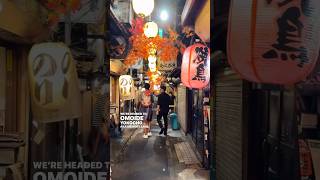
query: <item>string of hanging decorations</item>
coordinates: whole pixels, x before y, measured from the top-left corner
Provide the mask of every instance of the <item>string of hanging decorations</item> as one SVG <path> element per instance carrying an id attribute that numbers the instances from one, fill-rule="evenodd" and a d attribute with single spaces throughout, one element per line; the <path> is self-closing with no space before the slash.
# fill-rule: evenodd
<path id="1" fill-rule="evenodd" d="M 154 22 L 150 21 L 150 22 L 145 21 L 145 17 L 149 16 L 152 12 L 154 8 L 154 0 L 132 0 L 133 8 L 138 17 L 132 21 L 132 27 L 130 31 L 132 35 L 129 40 L 131 44 L 132 48 L 129 53 L 124 62 L 127 67 L 129 67 L 137 63 L 139 59 L 143 59 L 148 61 L 148 66 L 149 70 L 146 74 L 149 78 L 150 87 L 152 91 L 157 92 L 159 89 L 161 82 L 165 79 L 161 75 L 157 68 L 157 60 L 161 59 L 161 61 L 167 62 L 176 60 L 179 50 L 176 46 L 176 42 L 178 35 L 172 29 L 168 28 L 169 36 L 167 37 L 160 37 L 158 34 L 158 25 Z"/>
<path id="2" fill-rule="evenodd" d="M 160 37 L 158 34 L 158 29 L 157 25 L 153 22 L 149 22 L 145 23 L 143 17 L 139 17 L 134 19 L 132 23 L 132 27 L 130 31 L 132 35 L 129 40 L 132 46 L 132 48 L 129 53 L 124 62 L 127 66 L 131 66 L 137 63 L 138 59 L 148 59 L 150 54 L 150 50 L 156 50 L 155 55 L 163 61 L 171 61 L 176 59 L 179 49 L 175 45 L 176 39 L 178 34 L 171 29 L 168 29 L 169 37 Z"/>
<path id="3" fill-rule="evenodd" d="M 157 60 L 160 59 L 164 62 L 176 60 L 179 50 L 183 55 L 181 70 L 181 76 L 183 84 L 190 88 L 202 89 L 208 85 L 210 77 L 210 49 L 205 45 L 200 43 L 196 43 L 188 47 L 184 46 L 182 42 L 179 42 L 177 33 L 168 27 L 169 37 L 160 37 L 158 34 L 158 27 L 156 23 L 152 22 L 145 22 L 144 17 L 148 16 L 152 13 L 154 6 L 153 0 L 132 0 L 134 10 L 139 17 L 133 20 L 132 24 L 130 42 L 132 44 L 132 48 L 124 62 L 128 67 L 136 64 L 139 59 L 143 59 L 148 60 L 148 64 L 149 70 L 146 74 L 149 78 L 152 91 L 156 89 L 164 79 L 160 72 L 157 69 Z M 189 33 L 185 33 L 186 36 L 193 35 L 189 29 Z M 177 47 L 180 46 L 180 49 Z"/>

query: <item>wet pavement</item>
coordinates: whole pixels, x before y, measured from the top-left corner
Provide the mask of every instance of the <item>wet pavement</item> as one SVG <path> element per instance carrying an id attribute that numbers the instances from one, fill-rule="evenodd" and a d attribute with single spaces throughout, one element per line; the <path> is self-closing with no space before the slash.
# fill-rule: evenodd
<path id="1" fill-rule="evenodd" d="M 118 135 L 111 137 L 111 150 L 110 155 L 111 159 L 111 163 L 113 163 L 119 160 L 119 158 L 125 150 L 127 147 L 129 141 L 136 131 L 136 129 L 123 129 L 121 133 L 117 133 L 117 134 Z"/>
<path id="2" fill-rule="evenodd" d="M 179 163 L 179 161 L 175 151 L 174 144 L 181 142 L 185 142 L 186 138 L 179 130 L 168 129 L 168 136 L 158 135 L 160 130 L 154 120 L 152 127 L 152 132 L 153 136 L 145 140 L 142 136 L 142 129 L 137 129 L 131 136 L 125 148 L 112 149 L 112 154 L 118 154 L 112 162 L 112 180 L 178 180 L 204 180 L 209 179 L 209 175 L 208 171 L 201 169 L 199 164 L 187 165 L 183 163 Z M 121 152 L 114 152 L 116 151 L 123 151 Z"/>

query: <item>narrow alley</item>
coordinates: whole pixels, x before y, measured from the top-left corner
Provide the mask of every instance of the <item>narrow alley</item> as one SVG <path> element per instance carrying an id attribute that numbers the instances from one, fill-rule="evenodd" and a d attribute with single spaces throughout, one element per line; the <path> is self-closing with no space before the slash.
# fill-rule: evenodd
<path id="1" fill-rule="evenodd" d="M 320 180 L 320 0 L 79 0 L 0 0 L 0 180 Z"/>
<path id="2" fill-rule="evenodd" d="M 196 158 L 193 150 L 185 153 L 175 149 L 175 144 L 187 142 L 186 138 L 182 134 L 179 130 L 172 130 L 169 125 L 168 136 L 159 135 L 160 128 L 158 126 L 155 119 L 153 120 L 152 129 L 152 136 L 147 139 L 144 139 L 142 129 L 136 129 L 135 131 L 131 136 L 130 140 L 125 144 L 126 148 L 123 148 L 123 153 L 111 157 L 112 174 L 117 174 L 111 179 L 116 180 L 124 180 L 128 179 L 135 180 L 152 180 L 185 180 L 183 179 L 202 180 L 209 179 L 209 175 L 208 171 L 201 168 L 199 162 Z M 190 162 L 181 162 L 186 159 Z M 178 159 L 177 152 L 180 157 Z M 127 133 L 132 133 L 131 131 Z"/>
<path id="3" fill-rule="evenodd" d="M 210 118 L 210 108 L 212 101 L 211 96 L 213 92 L 210 87 L 210 1 L 200 1 L 196 3 L 189 3 L 184 0 L 173 1 L 169 0 L 154 0 L 139 1 L 132 0 L 131 2 L 114 1 L 111 6 L 110 31 L 110 84 L 109 88 L 110 98 L 110 147 L 111 179 L 116 180 L 207 180 L 214 174 L 213 151 L 213 122 Z M 122 18 L 125 13 L 132 14 L 129 28 L 126 28 Z M 159 123 L 160 118 L 163 123 Z"/>

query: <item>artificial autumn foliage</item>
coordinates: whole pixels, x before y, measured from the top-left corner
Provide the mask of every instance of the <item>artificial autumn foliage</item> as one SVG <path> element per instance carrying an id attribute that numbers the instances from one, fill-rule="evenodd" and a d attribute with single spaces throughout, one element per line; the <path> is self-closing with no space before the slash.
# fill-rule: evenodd
<path id="1" fill-rule="evenodd" d="M 73 12 L 77 11 L 80 7 L 81 2 L 79 1 L 81 0 L 40 0 L 41 4 L 47 8 L 48 10 L 48 14 L 47 23 L 52 26 L 53 25 L 54 25 L 59 22 L 60 15 L 64 15 L 69 12 Z"/>
<path id="2" fill-rule="evenodd" d="M 80 0 L 45 0 L 41 2 L 46 6 L 47 10 L 48 9 L 56 12 L 60 14 L 64 14 L 69 11 L 71 11 L 75 12 L 80 6 Z"/>
<path id="3" fill-rule="evenodd" d="M 149 71 L 145 74 L 149 77 L 151 77 L 153 73 Z"/>
<path id="4" fill-rule="evenodd" d="M 161 75 L 158 71 L 154 72 L 152 72 L 148 71 L 147 73 L 146 71 L 146 75 L 149 77 L 150 83 L 152 83 L 157 85 L 159 84 L 160 86 L 160 84 L 164 79 L 163 75 L 162 77 Z"/>
<path id="5" fill-rule="evenodd" d="M 149 38 L 145 36 L 143 32 L 143 28 L 144 22 L 142 18 L 138 18 L 135 20 L 133 20 L 132 24 L 133 24 L 131 29 L 130 30 L 132 34 L 130 38 L 130 42 L 132 46 L 132 48 L 124 62 L 127 66 L 131 66 L 137 63 L 138 59 L 147 59 L 150 54 L 150 49 L 156 49 L 157 54 L 156 55 L 157 57 L 163 61 L 171 61 L 176 59 L 178 53 L 178 49 L 179 48 L 175 47 L 175 42 L 177 37 L 176 33 L 173 33 L 173 30 L 169 30 L 169 37 L 167 38 L 162 38 L 159 36 L 157 36 L 153 38 Z"/>
<path id="6" fill-rule="evenodd" d="M 137 35 L 143 33 L 144 19 L 140 17 L 137 18 L 132 20 L 132 24 L 131 22 L 132 26 L 130 30 L 129 30 L 133 35 Z"/>

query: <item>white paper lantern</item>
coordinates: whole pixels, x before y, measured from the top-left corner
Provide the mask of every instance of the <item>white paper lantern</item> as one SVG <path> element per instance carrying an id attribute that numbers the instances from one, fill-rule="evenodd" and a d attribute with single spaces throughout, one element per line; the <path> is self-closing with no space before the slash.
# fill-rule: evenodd
<path id="1" fill-rule="evenodd" d="M 132 5 L 135 12 L 137 14 L 141 16 L 149 16 L 152 12 L 154 8 L 154 0 L 132 0 Z"/>
<path id="2" fill-rule="evenodd" d="M 157 59 L 156 56 L 152 55 L 149 55 L 148 58 L 148 62 L 151 63 L 155 63 Z"/>
<path id="3" fill-rule="evenodd" d="M 156 60 L 157 60 L 156 56 L 152 55 L 151 54 L 148 58 L 148 66 L 150 70 L 150 72 L 155 72 L 157 70 L 156 68 L 157 64 L 156 66 Z"/>
<path id="4" fill-rule="evenodd" d="M 152 22 L 147 22 L 144 26 L 144 32 L 145 36 L 149 38 L 156 37 L 158 33 L 158 25 L 154 22 L 150 21 Z"/>
<path id="5" fill-rule="evenodd" d="M 132 99 L 131 94 L 132 96 L 132 91 L 134 90 L 133 81 L 132 77 L 129 75 L 123 75 L 119 78 L 120 94 L 122 99 L 127 100 Z"/>

